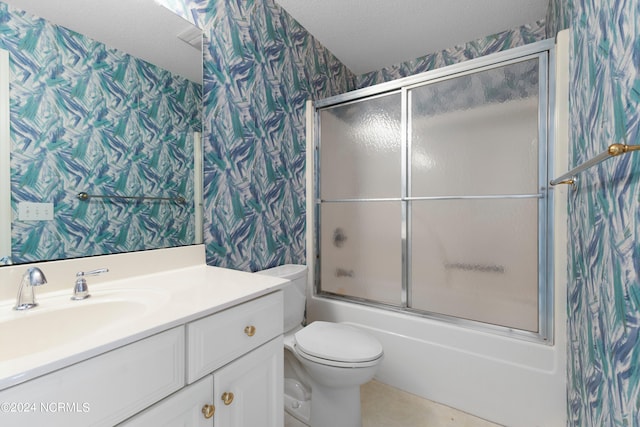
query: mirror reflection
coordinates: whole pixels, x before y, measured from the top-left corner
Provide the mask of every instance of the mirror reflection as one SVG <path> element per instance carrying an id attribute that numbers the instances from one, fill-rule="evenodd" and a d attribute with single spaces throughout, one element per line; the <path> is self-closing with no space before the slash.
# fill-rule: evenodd
<path id="1" fill-rule="evenodd" d="M 201 242 L 201 160 L 199 134 L 201 126 L 201 85 L 122 51 L 4 3 L 0 1 L 0 49 L 7 52 L 9 95 L 3 100 L 10 131 L 0 135 L 0 171 L 3 177 L 0 187 L 0 222 L 5 217 L 0 227 L 0 264 L 31 262 L 187 245 Z M 134 199 L 100 197 L 78 198 L 80 192 L 98 196 L 126 196 Z M 158 199 L 184 197 L 184 203 Z M 159 7 L 149 0 L 150 6 Z"/>

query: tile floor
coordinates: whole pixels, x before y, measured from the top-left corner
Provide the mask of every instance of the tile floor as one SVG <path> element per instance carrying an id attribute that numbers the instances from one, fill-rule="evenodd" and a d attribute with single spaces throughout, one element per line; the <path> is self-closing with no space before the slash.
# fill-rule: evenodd
<path id="1" fill-rule="evenodd" d="M 501 427 L 498 425 L 437 403 L 426 400 L 374 380 L 362 386 L 361 390 L 362 408 L 362 427 Z M 285 427 L 307 427 L 295 419 L 285 413 Z"/>

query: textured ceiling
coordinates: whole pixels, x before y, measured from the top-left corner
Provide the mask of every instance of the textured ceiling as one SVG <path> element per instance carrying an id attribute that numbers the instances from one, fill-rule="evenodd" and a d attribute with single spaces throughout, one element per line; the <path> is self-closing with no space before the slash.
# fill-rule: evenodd
<path id="1" fill-rule="evenodd" d="M 275 0 L 339 59 L 357 75 L 379 69 L 525 24 L 530 24 L 545 17 L 548 0 Z M 195 81 L 202 82 L 201 53 L 177 38 L 178 34 L 194 26 L 150 0 L 3 0 L 8 4 L 66 27 Z"/>
<path id="2" fill-rule="evenodd" d="M 197 49 L 176 37 L 184 31 L 196 29 L 192 24 L 151 0 L 2 0 L 7 4 L 85 35 L 110 47 L 116 48 L 196 82 L 202 83 L 202 61 L 200 45 Z"/>
<path id="3" fill-rule="evenodd" d="M 279 4 L 350 69 L 356 74 L 377 70 L 489 35 L 526 24 L 532 24 L 545 17 L 548 0 L 274 0 Z"/>

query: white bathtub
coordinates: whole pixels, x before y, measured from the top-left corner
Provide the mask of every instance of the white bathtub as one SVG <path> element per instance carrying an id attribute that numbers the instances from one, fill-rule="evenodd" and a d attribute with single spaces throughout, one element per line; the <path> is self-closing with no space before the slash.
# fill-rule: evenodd
<path id="1" fill-rule="evenodd" d="M 384 346 L 385 356 L 376 378 L 382 382 L 417 395 L 458 409 L 500 424 L 517 427 L 540 426 L 550 427 L 566 425 L 566 406 L 564 333 L 561 333 L 554 346 L 499 336 L 437 321 L 340 301 L 311 297 L 308 302 L 309 318 L 351 323 L 364 329 L 376 336 Z M 565 330 L 563 324 L 557 329 Z"/>

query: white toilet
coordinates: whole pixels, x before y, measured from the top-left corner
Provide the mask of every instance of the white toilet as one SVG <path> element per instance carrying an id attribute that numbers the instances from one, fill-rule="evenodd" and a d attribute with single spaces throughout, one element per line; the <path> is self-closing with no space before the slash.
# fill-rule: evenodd
<path id="1" fill-rule="evenodd" d="M 284 327 L 285 365 L 284 370 L 285 410 L 303 423 L 312 427 L 361 427 L 360 386 L 372 379 L 383 356 L 382 346 L 378 340 L 358 328 L 345 324 L 316 321 L 303 328 L 306 297 L 307 269 L 306 265 L 293 265 L 289 264 L 257 272 L 261 274 L 285 278 L 293 282 L 284 289 Z"/>

